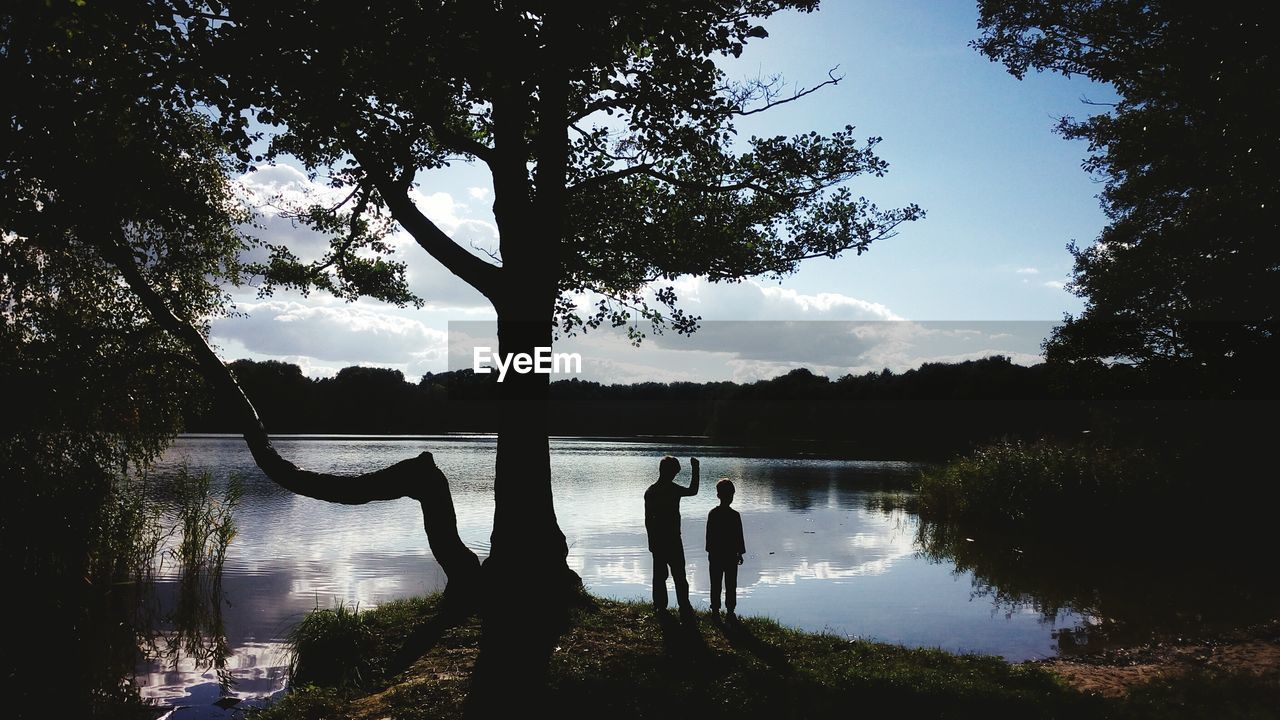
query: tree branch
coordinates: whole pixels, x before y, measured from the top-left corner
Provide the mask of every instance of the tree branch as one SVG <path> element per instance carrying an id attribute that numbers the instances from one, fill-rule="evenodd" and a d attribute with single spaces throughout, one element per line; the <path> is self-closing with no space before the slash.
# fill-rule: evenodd
<path id="1" fill-rule="evenodd" d="M 839 253 L 852 248 L 857 248 L 860 255 L 870 244 L 896 236 L 896 229 L 908 219 L 901 218 L 880 229 L 879 233 L 872 237 L 862 239 L 831 251 L 819 251 L 782 259 L 775 263 L 759 267 L 752 270 L 751 275 L 763 275 L 767 273 L 780 273 L 791 272 L 794 265 L 802 261 L 824 257 L 834 258 Z M 732 270 L 717 269 L 708 271 L 706 275 L 709 280 L 729 280 L 741 277 L 743 273 Z"/>
<path id="2" fill-rule="evenodd" d="M 436 117 L 428 121 L 426 125 L 440 144 L 452 151 L 465 155 L 470 155 L 488 164 L 493 159 L 493 152 L 492 148 L 474 139 L 447 127 L 443 117 Z M 372 114 L 400 125 L 404 123 L 402 119 L 394 114 L 370 107 L 364 109 Z"/>
<path id="3" fill-rule="evenodd" d="M 569 192 L 576 192 L 586 187 L 603 184 L 635 175 L 644 175 L 692 192 L 711 193 L 734 192 L 744 190 L 750 190 L 782 200 L 788 200 L 794 197 L 801 197 L 812 192 L 789 195 L 767 188 L 751 180 L 746 180 L 725 184 L 712 184 L 689 181 L 655 170 L 655 163 L 642 163 L 588 178 L 570 187 Z"/>
<path id="4" fill-rule="evenodd" d="M 219 399 L 233 406 L 246 442 L 256 463 L 272 481 L 296 494 L 330 502 L 353 505 L 409 497 L 420 501 L 424 514 L 424 524 L 432 552 L 450 578 L 470 578 L 479 567 L 478 559 L 462 542 L 457 534 L 456 517 L 446 477 L 435 464 L 431 453 L 425 452 L 377 471 L 351 476 L 320 473 L 299 468 L 276 451 L 254 407 L 227 366 L 222 362 L 196 327 L 178 317 L 144 277 L 126 244 L 123 231 L 115 227 L 112 239 L 94 243 L 102 255 L 116 267 L 158 325 L 184 342 L 195 356 L 202 374 L 215 390 Z"/>
<path id="5" fill-rule="evenodd" d="M 454 241 L 433 222 L 422 213 L 407 193 L 409 181 L 394 181 L 374 163 L 370 157 L 357 145 L 352 144 L 353 154 L 365 171 L 365 176 L 372 182 L 394 217 L 415 240 L 426 251 L 452 273 L 491 299 L 497 294 L 500 269 L 472 254 Z"/>
<path id="6" fill-rule="evenodd" d="M 774 101 L 771 93 L 766 91 L 765 102 L 763 106 L 749 110 L 735 110 L 731 114 L 741 117 L 759 113 L 800 99 L 815 92 L 828 85 L 837 85 L 843 77 L 836 77 L 834 73 L 838 67 L 828 71 L 829 79 L 811 88 L 803 89 L 796 92 L 790 97 L 782 100 Z"/>

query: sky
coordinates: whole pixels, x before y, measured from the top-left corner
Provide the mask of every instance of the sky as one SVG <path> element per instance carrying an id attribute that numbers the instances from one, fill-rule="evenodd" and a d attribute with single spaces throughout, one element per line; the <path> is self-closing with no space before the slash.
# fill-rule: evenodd
<path id="1" fill-rule="evenodd" d="M 637 349 L 616 332 L 557 342 L 556 351 L 579 352 L 586 362 L 582 378 L 606 382 L 685 379 L 751 381 L 803 366 L 834 377 L 888 368 L 899 372 L 929 361 L 954 361 L 1001 353 L 1024 365 L 1039 360 L 1039 343 L 1064 313 L 1078 313 L 1083 302 L 1064 289 L 1071 266 L 1067 243 L 1090 244 L 1106 222 L 1096 198 L 1102 184 L 1080 168 L 1088 146 L 1053 134 L 1058 117 L 1085 116 L 1099 109 L 1084 102 L 1113 100 L 1110 88 L 1059 75 L 1029 75 L 1021 82 L 968 46 L 978 34 L 976 3 L 953 0 L 827 0 L 815 14 L 781 13 L 763 23 L 771 37 L 751 42 L 741 57 L 720 63 L 732 80 L 779 75 L 800 88 L 820 84 L 832 68 L 840 83 L 737 123 L 740 136 L 829 132 L 854 124 L 860 137 L 882 137 L 877 154 L 891 165 L 885 178 L 854 178 L 849 187 L 884 208 L 916 203 L 928 214 L 862 255 L 807 261 L 781 282 L 754 278 L 738 284 L 713 284 L 686 276 L 675 283 L 685 309 L 703 318 L 703 329 L 693 337 L 651 336 Z M 472 365 L 459 338 L 485 335 L 480 324 L 495 317 L 486 300 L 442 268 L 401 232 L 394 236 L 398 257 L 408 263 L 410 284 L 427 305 L 406 310 L 366 299 L 350 303 L 317 294 L 282 292 L 262 299 L 249 287 L 232 293 L 245 316 L 217 320 L 211 338 L 224 359 L 276 359 L 295 363 L 317 378 L 354 364 L 397 368 L 414 382 L 423 374 Z M 483 165 L 459 165 L 423 176 L 414 197 L 426 214 L 465 247 L 496 248 L 491 185 Z M 258 197 L 323 192 L 293 166 L 262 168 L 241 180 Z M 322 251 L 325 240 L 265 210 L 258 235 L 271 242 L 285 242 L 304 259 Z"/>

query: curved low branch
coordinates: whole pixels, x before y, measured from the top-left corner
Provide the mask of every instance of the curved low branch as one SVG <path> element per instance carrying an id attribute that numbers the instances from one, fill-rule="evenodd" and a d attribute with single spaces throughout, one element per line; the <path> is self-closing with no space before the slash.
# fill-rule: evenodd
<path id="1" fill-rule="evenodd" d="M 120 230 L 116 229 L 114 242 L 100 243 L 97 248 L 118 270 L 157 324 L 183 341 L 194 354 L 203 376 L 214 388 L 220 400 L 233 405 L 246 442 L 257 465 L 275 483 L 297 494 L 334 503 L 357 504 L 408 497 L 419 500 L 424 514 L 424 526 L 432 552 L 451 581 L 460 579 L 469 583 L 479 571 L 479 559 L 461 540 L 457 531 L 456 517 L 447 479 L 428 451 L 373 472 L 349 476 L 321 473 L 301 469 L 280 455 L 273 445 L 254 407 L 227 366 L 221 361 L 197 328 L 175 315 L 161 296 L 151 287 L 135 262 Z"/>

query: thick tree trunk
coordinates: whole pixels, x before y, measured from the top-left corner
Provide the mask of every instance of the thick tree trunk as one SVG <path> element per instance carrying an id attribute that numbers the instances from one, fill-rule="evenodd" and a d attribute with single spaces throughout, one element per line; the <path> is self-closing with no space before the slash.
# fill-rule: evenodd
<path id="1" fill-rule="evenodd" d="M 519 696 L 528 708 L 538 708 L 546 688 L 546 673 L 555 643 L 566 626 L 571 603 L 582 601 L 581 580 L 567 565 L 567 545 L 556 519 L 552 498 L 548 412 L 549 375 L 508 373 L 499 388 L 500 410 L 495 480 L 495 512 L 490 555 L 483 567 L 486 597 L 483 647 L 473 680 L 470 698 L 473 715 L 499 715 L 499 698 Z M 551 347 L 555 304 L 560 288 L 566 205 L 565 189 L 569 144 L 566 124 L 569 77 L 563 57 L 570 47 L 563 36 L 566 16 L 552 11 L 545 16 L 546 49 L 537 62 L 512 74 L 513 79 L 532 69 L 538 88 L 538 122 L 532 113 L 527 87 L 516 81 L 505 85 L 494 99 L 495 154 L 490 164 L 494 174 L 495 210 L 502 257 L 501 282 L 487 293 L 498 314 L 499 353 L 505 358 Z M 520 37 L 518 22 L 497 25 L 510 30 L 515 41 Z M 536 167 L 531 184 L 527 163 L 536 155 Z M 528 142 L 535 122 L 539 124 L 532 143 Z"/>
<path id="2" fill-rule="evenodd" d="M 567 547 L 565 538 L 558 525 L 553 504 L 549 449 L 548 402 L 549 376 L 545 374 L 509 372 L 498 388 L 500 408 L 495 479 L 495 510 L 490 556 L 485 563 L 516 571 L 527 570 L 541 576 L 547 585 L 565 579 Z M 538 347 L 551 347 L 551 319 L 540 322 L 500 315 L 498 320 L 499 352 L 504 356 L 519 354 L 534 355 Z"/>
<path id="3" fill-rule="evenodd" d="M 495 479 L 495 511 L 490 554 L 484 563 L 484 636 L 470 698 L 472 714 L 486 716 L 500 711 L 499 702 L 515 693 L 535 706 L 545 689 L 547 667 L 557 639 L 566 626 L 568 609 L 583 601 L 581 579 L 566 565 L 567 545 L 553 507 L 549 445 L 548 403 L 549 375 L 508 373 L 498 389 L 501 404 Z M 504 357 L 514 353 L 534 354 L 537 348 L 552 346 L 551 306 L 527 301 L 515 307 L 498 306 L 499 351 Z"/>
<path id="4" fill-rule="evenodd" d="M 527 86 L 516 81 L 505 84 L 494 99 L 495 153 L 490 165 L 494 175 L 494 211 L 500 234 L 501 281 L 486 292 L 497 312 L 499 352 L 506 360 L 519 355 L 534 356 L 538 348 L 551 348 L 555 305 L 559 293 L 565 223 L 565 188 L 569 129 L 564 125 L 569 79 L 562 62 L 556 58 L 562 45 L 563 17 L 550 12 L 546 20 L 550 55 L 512 75 L 533 71 L 530 80 L 538 83 L 537 109 L 542 121 L 536 119 Z M 581 581 L 566 565 L 567 545 L 557 522 L 552 499 L 548 413 L 549 375 L 541 373 L 508 372 L 498 389 L 500 407 L 495 478 L 495 510 L 490 557 L 485 561 L 484 572 L 492 606 L 486 613 L 486 625 L 503 626 L 511 606 L 525 604 L 524 623 L 536 622 L 555 627 L 572 599 L 580 596 Z M 514 43 L 522 36 L 518 21 L 508 17 L 497 25 L 498 32 L 510 32 Z M 537 157 L 532 183 L 528 165 L 531 154 Z M 519 603 L 502 601 L 519 591 Z M 519 627 L 503 627 L 502 632 L 520 632 Z"/>

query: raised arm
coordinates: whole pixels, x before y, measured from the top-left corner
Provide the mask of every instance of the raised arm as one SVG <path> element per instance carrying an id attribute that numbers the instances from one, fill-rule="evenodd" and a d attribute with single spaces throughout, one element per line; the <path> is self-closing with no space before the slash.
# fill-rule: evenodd
<path id="1" fill-rule="evenodd" d="M 691 458 L 690 461 L 692 475 L 692 479 L 688 488 L 681 491 L 681 496 L 692 496 L 697 494 L 699 489 L 700 475 L 699 462 L 697 458 Z"/>

